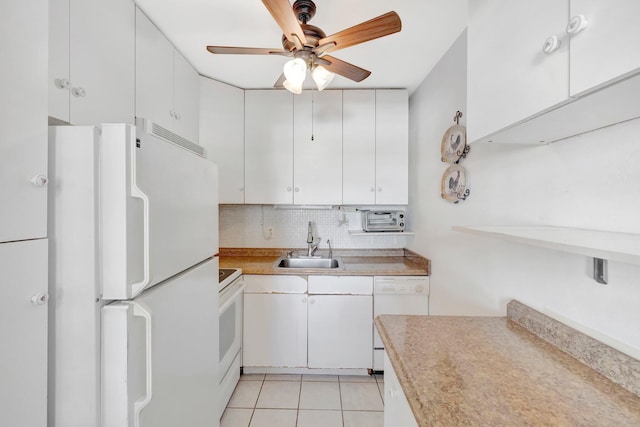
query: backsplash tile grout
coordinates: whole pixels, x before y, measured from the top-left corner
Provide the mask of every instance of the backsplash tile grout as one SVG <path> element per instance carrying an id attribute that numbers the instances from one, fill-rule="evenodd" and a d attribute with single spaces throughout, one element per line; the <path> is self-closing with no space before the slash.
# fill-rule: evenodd
<path id="1" fill-rule="evenodd" d="M 308 222 L 312 221 L 313 233 L 320 250 L 328 250 L 327 239 L 331 240 L 332 247 L 342 249 L 391 248 L 402 248 L 407 246 L 411 235 L 388 235 L 355 236 L 349 234 L 349 230 L 361 230 L 360 212 L 335 209 L 309 209 L 295 208 L 277 209 L 270 205 L 220 205 L 219 214 L 220 247 L 233 248 L 301 248 L 306 246 L 307 228 Z"/>

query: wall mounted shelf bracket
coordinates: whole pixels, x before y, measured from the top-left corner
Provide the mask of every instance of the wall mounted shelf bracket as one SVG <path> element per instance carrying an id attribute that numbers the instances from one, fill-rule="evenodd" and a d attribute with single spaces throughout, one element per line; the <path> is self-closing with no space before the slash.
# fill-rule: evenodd
<path id="1" fill-rule="evenodd" d="M 599 258 L 593 258 L 593 278 L 597 283 L 604 284 L 608 284 L 608 260 Z"/>

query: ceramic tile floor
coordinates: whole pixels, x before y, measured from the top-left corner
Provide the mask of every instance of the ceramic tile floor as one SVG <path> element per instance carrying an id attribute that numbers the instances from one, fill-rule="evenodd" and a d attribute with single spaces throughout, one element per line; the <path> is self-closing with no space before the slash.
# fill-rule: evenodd
<path id="1" fill-rule="evenodd" d="M 303 375 L 246 374 L 242 376 L 229 402 L 221 420 L 221 427 L 383 427 L 383 408 L 384 382 L 383 375 L 363 376 Z"/>

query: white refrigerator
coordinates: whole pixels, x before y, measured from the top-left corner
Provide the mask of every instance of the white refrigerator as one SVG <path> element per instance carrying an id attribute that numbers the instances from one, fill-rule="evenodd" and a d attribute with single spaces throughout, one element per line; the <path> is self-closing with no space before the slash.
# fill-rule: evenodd
<path id="1" fill-rule="evenodd" d="M 105 124 L 98 126 L 54 126 L 49 129 L 49 164 L 50 308 L 48 425 L 52 427 L 100 426 L 107 427 L 219 426 L 218 409 L 218 226 L 217 167 L 204 158 L 204 149 L 148 121 L 138 120 L 135 126 L 124 124 Z"/>

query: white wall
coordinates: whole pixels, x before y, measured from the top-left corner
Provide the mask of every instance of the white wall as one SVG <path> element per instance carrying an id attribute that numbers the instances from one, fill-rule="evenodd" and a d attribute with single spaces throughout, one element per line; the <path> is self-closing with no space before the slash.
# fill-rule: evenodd
<path id="1" fill-rule="evenodd" d="M 441 139 L 458 109 L 466 114 L 466 33 L 463 33 L 410 99 L 410 196 L 409 225 L 417 234 L 407 247 L 432 260 L 430 312 L 437 315 L 505 315 L 507 301 L 515 299 L 556 317 L 582 325 L 594 335 L 601 335 L 640 350 L 640 267 L 616 262 L 609 262 L 609 285 L 599 285 L 590 277 L 591 258 L 451 231 L 453 225 L 556 225 L 640 233 L 640 119 L 548 145 L 534 146 L 475 144 L 462 164 L 467 170 L 471 193 L 469 199 L 456 205 L 444 201 L 440 196 L 440 181 L 447 164 L 440 162 Z"/>
<path id="2" fill-rule="evenodd" d="M 276 209 L 270 205 L 221 205 L 219 218 L 220 238 L 220 247 L 306 248 L 308 222 L 312 221 L 313 234 L 316 239 L 321 239 L 320 250 L 329 249 L 325 240 L 330 239 L 333 248 L 346 249 L 375 248 L 404 248 L 411 236 L 354 236 L 349 234 L 348 230 L 361 229 L 360 214 L 350 207 L 346 210 L 328 209 L 302 209 L 298 208 Z"/>

